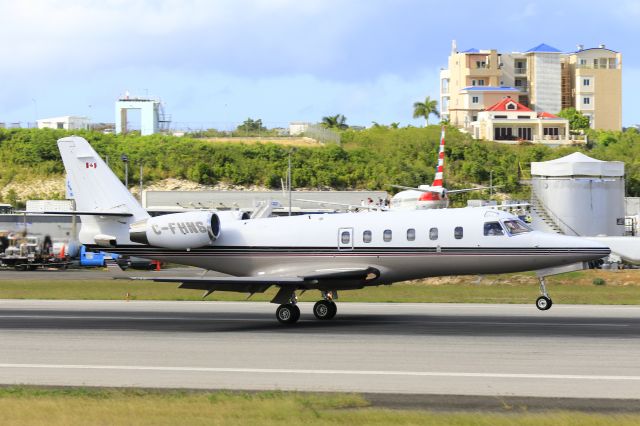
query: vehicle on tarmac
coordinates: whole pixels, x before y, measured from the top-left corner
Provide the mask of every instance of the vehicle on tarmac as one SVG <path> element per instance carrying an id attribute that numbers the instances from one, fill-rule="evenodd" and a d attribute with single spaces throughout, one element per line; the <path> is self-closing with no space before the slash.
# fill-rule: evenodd
<path id="1" fill-rule="evenodd" d="M 206 296 L 215 291 L 260 293 L 275 285 L 280 289 L 271 301 L 279 305 L 276 311 L 277 321 L 288 324 L 295 323 L 300 316 L 296 295 L 299 291 L 318 290 L 323 297 L 312 307 L 315 317 L 322 320 L 332 319 L 337 313 L 336 301 L 339 291 L 389 284 L 400 281 L 436 276 L 471 274 L 489 274 L 539 270 L 542 295 L 535 301 L 538 309 L 547 310 L 552 304 L 544 284 L 544 276 L 584 268 L 586 263 L 606 256 L 611 252 L 605 245 L 579 238 L 534 231 L 513 214 L 493 209 L 475 208 L 416 210 L 291 216 L 251 219 L 231 211 L 192 211 L 152 217 L 146 212 L 87 142 L 79 136 L 59 139 L 58 144 L 70 184 L 73 189 L 77 209 L 74 213 L 83 216 L 79 239 L 87 248 L 193 266 L 228 274 L 223 276 L 128 278 L 180 283 L 180 288 L 204 290 Z"/>

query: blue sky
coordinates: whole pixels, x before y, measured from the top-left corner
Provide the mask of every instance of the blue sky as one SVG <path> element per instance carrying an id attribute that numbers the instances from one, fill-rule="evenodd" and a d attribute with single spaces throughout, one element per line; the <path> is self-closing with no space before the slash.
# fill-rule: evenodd
<path id="1" fill-rule="evenodd" d="M 590 48 L 602 43 L 623 54 L 623 125 L 640 124 L 640 48 L 640 1 L 499 1 L 480 4 L 476 1 L 362 0 L 98 0 L 73 1 L 57 0 L 0 0 L 0 32 L 2 51 L 0 70 L 0 122 L 26 122 L 57 115 L 88 115 L 93 121 L 114 122 L 114 101 L 128 90 L 132 95 L 160 97 L 177 126 L 230 128 L 247 117 L 260 118 L 271 127 L 284 126 L 290 121 L 319 121 L 322 116 L 343 113 L 349 124 L 370 125 L 372 121 L 382 123 L 423 124 L 411 118 L 413 102 L 428 96 L 438 98 L 438 72 L 446 63 L 452 39 L 457 40 L 458 48 L 495 48 L 501 51 L 523 51 L 543 42 L 565 51 L 573 51 L 578 43 Z"/>

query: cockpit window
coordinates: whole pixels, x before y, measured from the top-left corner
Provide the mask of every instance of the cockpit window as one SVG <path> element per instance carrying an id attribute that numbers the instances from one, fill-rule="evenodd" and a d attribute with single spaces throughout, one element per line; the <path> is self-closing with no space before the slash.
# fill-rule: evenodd
<path id="1" fill-rule="evenodd" d="M 515 235 L 530 232 L 532 229 L 525 224 L 525 223 L 520 220 L 506 220 L 508 221 L 502 221 L 510 235 Z"/>
<path id="2" fill-rule="evenodd" d="M 487 236 L 503 236 L 504 232 L 499 222 L 486 222 L 484 225 L 484 235 Z"/>

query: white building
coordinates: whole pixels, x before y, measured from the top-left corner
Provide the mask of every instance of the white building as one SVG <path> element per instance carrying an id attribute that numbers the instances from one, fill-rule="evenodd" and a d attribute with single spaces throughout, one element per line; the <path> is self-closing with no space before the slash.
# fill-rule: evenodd
<path id="1" fill-rule="evenodd" d="M 302 134 L 306 132 L 311 124 L 312 123 L 306 122 L 294 121 L 296 122 L 290 122 L 289 125 L 289 135 L 292 136 L 297 136 Z"/>
<path id="2" fill-rule="evenodd" d="M 90 121 L 89 117 L 79 116 L 63 116 L 59 117 L 47 118 L 37 120 L 37 127 L 40 129 L 46 128 L 59 129 L 72 130 L 81 129 L 85 130 L 89 129 Z"/>
<path id="3" fill-rule="evenodd" d="M 471 134 L 476 139 L 483 139 L 509 143 L 528 142 L 553 144 L 554 145 L 575 143 L 569 132 L 569 124 L 568 120 L 546 112 L 536 112 L 509 97 L 505 97 L 499 102 L 478 113 L 476 121 L 470 122 Z"/>

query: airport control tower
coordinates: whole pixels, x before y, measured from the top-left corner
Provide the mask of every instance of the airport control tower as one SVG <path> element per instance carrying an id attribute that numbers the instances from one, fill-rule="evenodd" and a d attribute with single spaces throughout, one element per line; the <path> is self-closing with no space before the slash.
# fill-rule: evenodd
<path id="1" fill-rule="evenodd" d="M 127 112 L 132 109 L 136 109 L 141 111 L 140 115 L 141 119 L 140 127 L 141 135 L 150 135 L 162 131 L 168 130 L 171 120 L 170 116 L 166 115 L 162 104 L 159 100 L 147 98 L 133 97 L 127 92 L 124 96 L 117 101 L 115 107 L 115 130 L 117 134 L 122 133 L 127 133 Z"/>

